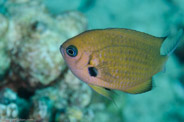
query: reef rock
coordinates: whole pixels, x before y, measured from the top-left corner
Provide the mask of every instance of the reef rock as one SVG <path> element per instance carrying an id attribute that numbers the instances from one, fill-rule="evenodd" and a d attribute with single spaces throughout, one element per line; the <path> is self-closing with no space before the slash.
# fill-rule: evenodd
<path id="1" fill-rule="evenodd" d="M 9 23 L 7 19 L 4 15 L 0 14 L 0 86 L 1 84 L 1 83 L 5 74 L 7 71 L 10 65 L 10 58 L 7 54 L 7 50 L 6 47 L 7 43 L 5 39 L 5 38 L 8 28 Z"/>
<path id="2" fill-rule="evenodd" d="M 54 120 L 59 122 L 62 121 L 71 121 L 73 120 L 77 121 L 81 120 L 85 118 L 87 119 L 90 115 L 87 114 L 85 108 L 89 105 L 92 95 L 92 93 L 88 86 L 84 83 L 79 80 L 69 71 L 68 71 L 62 80 L 58 80 L 56 84 L 55 83 L 52 87 L 44 88 L 46 89 L 37 90 L 35 94 L 32 98 L 32 105 L 30 113 L 30 118 L 32 118 L 35 120 L 40 120 L 49 121 L 51 117 L 52 116 Z M 90 118 L 92 119 L 92 117 L 89 117 Z"/>
<path id="3" fill-rule="evenodd" d="M 17 94 L 10 89 L 6 88 L 8 89 L 4 89 L 0 91 L 0 120 L 3 121 L 3 120 L 8 121 L 8 119 L 14 119 L 26 117 L 28 114 L 29 104 L 25 100 L 18 97 Z"/>
<path id="4" fill-rule="evenodd" d="M 48 13 L 46 8 L 40 3 L 34 0 L 29 2 L 26 1 L 21 4 L 16 4 L 16 6 L 12 6 L 13 2 L 8 3 L 6 5 L 8 13 L 11 17 L 9 29 L 7 33 L 6 39 L 9 43 L 7 47 L 9 51 L 11 57 L 12 65 L 11 65 L 14 76 L 22 79 L 22 81 L 27 82 L 29 87 L 36 87 L 39 85 L 48 85 L 59 77 L 63 72 L 66 66 L 63 60 L 59 51 L 59 46 L 65 41 L 69 38 L 78 34 L 86 29 L 86 20 L 84 16 L 80 13 L 75 11 L 68 12 L 57 16 L 54 16 Z"/>

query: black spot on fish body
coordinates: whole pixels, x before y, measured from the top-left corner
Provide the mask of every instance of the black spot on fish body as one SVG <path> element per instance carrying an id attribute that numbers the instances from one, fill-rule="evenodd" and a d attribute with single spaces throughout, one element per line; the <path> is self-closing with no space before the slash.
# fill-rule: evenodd
<path id="1" fill-rule="evenodd" d="M 91 76 L 96 77 L 98 74 L 98 70 L 94 67 L 90 67 L 89 66 L 88 71 L 90 75 Z"/>

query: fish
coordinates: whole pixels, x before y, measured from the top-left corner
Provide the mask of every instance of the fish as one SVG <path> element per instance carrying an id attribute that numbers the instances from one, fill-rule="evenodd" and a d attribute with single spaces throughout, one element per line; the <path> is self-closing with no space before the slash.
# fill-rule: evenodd
<path id="1" fill-rule="evenodd" d="M 75 76 L 89 85 L 93 89 L 100 94 L 109 98 L 113 97 L 112 96 L 113 90 L 117 90 L 132 94 L 137 94 L 146 92 L 151 90 L 153 86 L 152 83 L 154 75 L 159 72 L 163 69 L 164 65 L 168 58 L 176 48 L 178 44 L 183 38 L 183 29 L 181 29 L 174 36 L 158 37 L 142 32 L 137 31 L 135 30 L 119 28 L 113 28 L 111 29 L 105 29 L 89 30 L 82 33 L 64 42 L 60 47 L 60 51 L 69 68 Z M 167 47 L 164 41 L 171 42 L 175 42 L 169 47 Z M 167 48 L 167 52 L 163 52 L 163 47 Z"/>

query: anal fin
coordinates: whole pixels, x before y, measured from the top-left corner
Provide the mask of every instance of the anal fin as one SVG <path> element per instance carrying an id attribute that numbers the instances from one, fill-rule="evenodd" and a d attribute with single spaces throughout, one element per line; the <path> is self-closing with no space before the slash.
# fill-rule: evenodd
<path id="1" fill-rule="evenodd" d="M 125 90 L 122 90 L 128 93 L 135 94 L 143 93 L 151 90 L 152 88 L 152 77 L 150 80 L 143 82 L 142 83 L 137 85 Z"/>

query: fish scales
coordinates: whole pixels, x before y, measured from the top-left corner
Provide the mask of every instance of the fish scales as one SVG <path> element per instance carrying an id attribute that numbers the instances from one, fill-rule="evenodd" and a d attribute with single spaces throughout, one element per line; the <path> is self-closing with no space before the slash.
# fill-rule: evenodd
<path id="1" fill-rule="evenodd" d="M 108 67 L 117 68 L 125 70 L 124 68 L 127 68 L 125 67 L 128 63 L 129 67 L 128 69 L 133 70 L 135 70 L 130 68 L 134 67 L 132 68 L 138 67 L 135 69 L 139 69 L 143 67 L 151 68 L 151 63 L 148 62 L 152 62 L 153 58 L 151 56 L 147 56 L 147 53 L 145 53 L 145 55 L 147 58 L 146 60 L 141 60 L 145 58 L 143 57 L 139 57 L 141 56 L 145 56 L 143 55 L 141 55 L 139 56 L 137 52 L 140 50 L 136 50 L 132 52 L 134 53 L 125 53 L 129 49 L 127 49 L 123 47 L 124 48 L 120 48 L 123 50 L 125 50 L 121 56 L 119 56 L 119 51 L 121 49 L 115 50 L 117 49 L 114 49 L 111 55 L 111 53 L 107 53 L 110 55 L 105 55 L 107 56 L 99 58 L 99 59 L 103 58 L 102 59 L 101 61 L 103 61 L 104 58 L 108 59 L 105 61 L 109 61 L 109 63 L 107 63 Z M 107 49 L 108 50 L 104 52 L 106 52 L 109 50 Z M 102 62 L 100 62 L 100 63 L 104 63 Z M 100 52 L 99 55 L 101 54 Z M 124 60 L 121 60 L 122 59 Z"/>
<path id="2" fill-rule="evenodd" d="M 102 36 L 103 34 L 108 35 L 112 38 L 103 38 L 99 40 L 99 39 L 94 40 L 94 44 L 96 44 L 95 42 L 96 40 L 98 44 L 96 45 L 102 45 L 98 47 L 100 48 L 104 47 L 104 51 L 102 51 L 102 55 L 100 59 L 100 57 L 95 57 L 98 58 L 101 60 L 106 59 L 107 66 L 109 67 L 113 67 L 114 70 L 113 64 L 117 64 L 119 65 L 118 70 L 126 71 L 128 69 L 130 70 L 132 74 L 137 74 L 135 73 L 142 72 L 139 74 L 140 80 L 143 80 L 136 83 L 133 85 L 139 84 L 139 82 L 144 82 L 144 81 L 142 77 L 144 77 L 144 79 L 149 79 L 154 73 L 155 72 L 151 73 L 148 72 L 152 70 L 152 67 L 156 67 L 151 65 L 154 60 L 150 60 L 145 58 L 146 56 L 148 57 L 152 57 L 146 55 L 148 54 L 154 56 L 156 51 L 159 53 L 157 53 L 160 57 L 159 50 L 161 43 L 157 43 L 160 41 L 149 41 L 149 39 L 146 43 L 144 39 L 148 37 L 146 37 L 144 36 L 140 38 L 139 35 L 137 38 L 136 34 L 134 38 L 126 38 L 129 37 L 129 32 L 128 34 L 123 36 L 121 32 L 121 34 L 117 33 L 111 34 L 109 32 L 105 32 L 96 36 Z M 127 73 L 124 75 L 121 73 L 116 76 L 118 76 L 118 80 L 111 76 L 113 75 L 107 75 L 109 76 L 104 79 L 113 80 L 110 82 L 114 82 L 115 84 L 119 84 L 117 83 L 122 82 L 121 79 L 122 76 L 126 77 L 127 79 L 124 80 L 124 84 L 127 82 L 132 82 L 136 80 L 137 76 L 133 77 L 132 75 Z M 116 60 L 116 59 L 120 59 L 121 57 L 125 57 L 122 59 L 126 59 L 128 60 L 120 61 Z M 130 67 L 136 67 L 133 65 L 138 65 L 139 67 L 137 68 L 133 68 L 133 69 Z M 121 48 L 113 49 L 110 47 L 116 47 L 116 46 Z M 140 55 L 135 52 L 139 52 L 142 51 L 142 55 Z M 142 63 L 142 65 L 138 64 L 137 63 L 136 59 L 141 63 Z M 120 65 L 123 65 L 124 67 L 124 64 L 128 65 L 125 68 Z M 109 59 L 113 60 L 114 62 L 108 62 Z M 111 70 L 109 70 L 110 73 L 108 74 L 112 74 L 115 72 L 111 72 Z M 121 38 L 119 38 L 120 36 L 118 35 L 122 35 Z M 107 45 L 106 46 L 103 44 L 107 43 Z M 123 51 L 126 52 L 128 53 L 123 53 Z M 147 67 L 147 70 L 145 70 L 146 68 L 144 67 Z M 135 58 L 135 54 L 137 56 Z M 104 62 L 100 62 L 98 63 L 102 63 Z M 145 77 L 145 75 L 146 75 L 148 77 Z M 131 54 L 136 53 L 133 55 Z M 122 55 L 119 54 L 122 53 Z M 156 57 L 152 58 L 153 59 Z M 145 74 L 150 74 L 148 75 Z"/>

